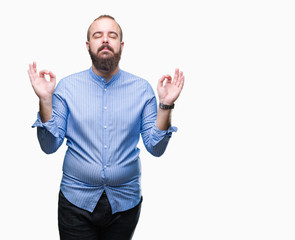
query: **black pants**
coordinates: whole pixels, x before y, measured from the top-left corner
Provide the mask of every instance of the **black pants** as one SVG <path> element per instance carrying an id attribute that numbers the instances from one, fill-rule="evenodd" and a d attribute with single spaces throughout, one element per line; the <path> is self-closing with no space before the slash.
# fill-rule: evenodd
<path id="1" fill-rule="evenodd" d="M 129 210 L 112 214 L 110 205 L 107 197 L 104 191 L 96 207 L 92 213 L 77 207 L 69 202 L 60 191 L 59 195 L 58 212 L 58 223 L 60 236 L 60 240 L 131 240 L 139 218 L 142 199 L 137 206 Z"/>

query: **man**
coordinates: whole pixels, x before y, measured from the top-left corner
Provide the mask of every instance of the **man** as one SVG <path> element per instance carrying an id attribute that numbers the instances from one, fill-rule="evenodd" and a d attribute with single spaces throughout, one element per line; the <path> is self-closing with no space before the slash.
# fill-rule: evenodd
<path id="1" fill-rule="evenodd" d="M 37 127 L 37 134 L 42 150 L 47 154 L 55 152 L 66 137 L 68 148 L 64 158 L 63 171 L 59 197 L 58 218 L 59 230 L 61 239 L 101 239 L 120 240 L 131 239 L 139 218 L 142 199 L 140 185 L 141 172 L 140 167 L 139 150 L 137 146 L 140 134 L 147 150 L 155 156 L 163 155 L 172 133 L 177 129 L 171 126 L 171 111 L 183 87 L 184 81 L 183 73 L 176 69 L 174 79 L 169 75 L 165 75 L 160 78 L 157 87 L 160 104 L 158 111 L 155 95 L 149 83 L 143 79 L 121 70 L 118 65 L 124 45 L 121 28 L 114 18 L 108 15 L 103 15 L 94 20 L 88 29 L 86 46 L 92 60 L 92 66 L 87 70 L 69 76 L 61 80 L 55 89 L 56 77 L 52 72 L 44 70 L 37 72 L 36 63 L 30 64 L 28 71 L 32 86 L 39 99 L 40 106 L 38 118 L 32 127 Z M 51 81 L 46 81 L 45 75 L 49 75 Z"/>

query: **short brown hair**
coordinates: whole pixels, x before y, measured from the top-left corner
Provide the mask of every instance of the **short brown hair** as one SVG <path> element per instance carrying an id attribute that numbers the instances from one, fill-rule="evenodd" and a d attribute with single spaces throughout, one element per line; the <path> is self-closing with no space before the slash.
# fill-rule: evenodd
<path id="1" fill-rule="evenodd" d="M 116 22 L 115 18 L 109 15 L 108 15 L 104 14 L 106 15 L 101 15 L 95 19 L 94 19 L 93 23 L 94 22 L 100 19 L 104 18 L 108 18 L 114 20 L 117 24 L 120 30 L 120 40 L 122 43 L 123 37 L 123 33 L 121 28 L 117 21 Z M 87 34 L 87 41 L 91 40 L 90 39 L 90 28 L 92 24 L 91 24 L 88 29 Z"/>

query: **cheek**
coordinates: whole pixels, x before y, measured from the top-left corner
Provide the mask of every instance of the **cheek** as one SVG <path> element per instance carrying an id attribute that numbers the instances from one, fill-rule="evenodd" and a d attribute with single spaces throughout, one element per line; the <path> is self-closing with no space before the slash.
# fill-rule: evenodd
<path id="1" fill-rule="evenodd" d="M 96 41 L 92 40 L 94 41 L 89 42 L 89 45 L 91 49 L 97 49 L 100 45 L 101 47 L 102 42 L 99 40 L 94 40 Z"/>
<path id="2" fill-rule="evenodd" d="M 90 44 L 89 45 L 89 50 L 94 53 L 96 53 L 99 47 L 97 43 L 92 43 Z"/>
<path id="3" fill-rule="evenodd" d="M 119 44 L 116 42 L 112 43 L 110 43 L 110 45 L 114 50 L 116 53 L 120 52 L 121 50 L 121 44 Z"/>

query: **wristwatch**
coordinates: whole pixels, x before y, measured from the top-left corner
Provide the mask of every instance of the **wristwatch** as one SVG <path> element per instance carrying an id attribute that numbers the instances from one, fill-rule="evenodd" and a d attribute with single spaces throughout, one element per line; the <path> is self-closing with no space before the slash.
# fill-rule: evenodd
<path id="1" fill-rule="evenodd" d="M 166 105 L 161 103 L 159 103 L 159 108 L 164 109 L 174 109 L 175 104 L 170 105 Z"/>

